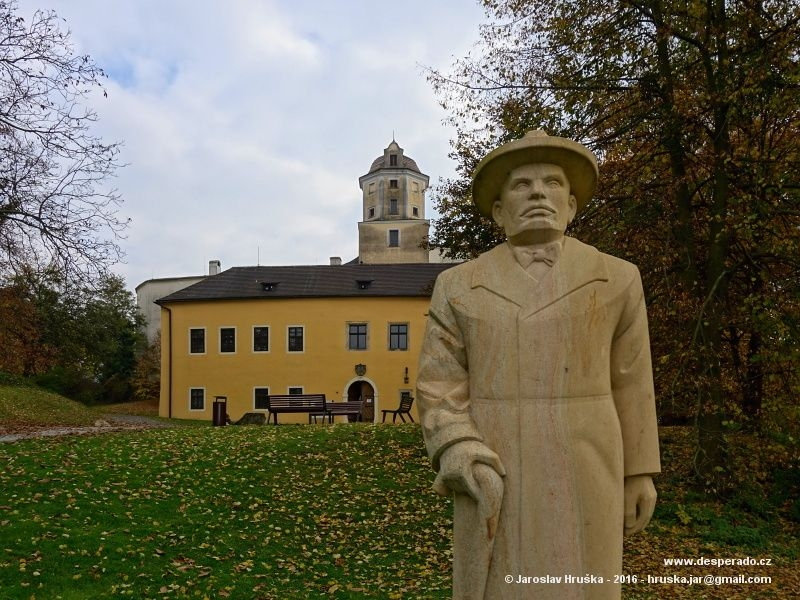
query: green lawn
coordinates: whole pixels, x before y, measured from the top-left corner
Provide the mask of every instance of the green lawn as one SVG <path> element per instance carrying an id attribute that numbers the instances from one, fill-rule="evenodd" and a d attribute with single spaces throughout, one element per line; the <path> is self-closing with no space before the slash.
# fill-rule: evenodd
<path id="1" fill-rule="evenodd" d="M 114 595 L 149 597 L 311 598 L 331 594 L 334 598 L 449 597 L 448 504 L 430 491 L 431 476 L 416 426 L 385 427 L 346 425 L 328 426 L 189 428 L 28 441 L 0 446 L 0 586 L 3 598 L 104 598 Z"/>
<path id="2" fill-rule="evenodd" d="M 169 598 L 311 599 L 315 598 L 450 598 L 450 503 L 429 490 L 433 478 L 417 426 L 342 424 L 330 426 L 194 427 L 30 440 L 0 445 L 0 597 L 5 599 Z M 671 427 L 661 431 L 665 473 L 658 479 L 659 504 L 651 527 L 626 543 L 625 573 L 639 575 L 768 575 L 774 579 L 770 585 L 691 586 L 643 584 L 624 586 L 624 598 L 785 598 L 799 595 L 798 574 L 797 472 L 790 470 L 770 485 L 768 497 L 744 488 L 732 498 L 714 501 L 689 490 L 686 480 L 689 431 Z M 773 566 L 748 569 L 664 567 L 664 557 L 770 557 Z"/>

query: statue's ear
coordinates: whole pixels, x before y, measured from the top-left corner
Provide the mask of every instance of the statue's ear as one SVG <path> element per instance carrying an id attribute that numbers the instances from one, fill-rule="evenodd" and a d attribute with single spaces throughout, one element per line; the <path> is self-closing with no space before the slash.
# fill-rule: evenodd
<path id="1" fill-rule="evenodd" d="M 502 208 L 500 200 L 496 200 L 492 206 L 492 217 L 499 227 L 503 228 Z"/>
<path id="2" fill-rule="evenodd" d="M 568 207 L 568 224 L 572 222 L 575 217 L 577 213 L 577 200 L 574 195 L 570 194 L 569 198 Z"/>

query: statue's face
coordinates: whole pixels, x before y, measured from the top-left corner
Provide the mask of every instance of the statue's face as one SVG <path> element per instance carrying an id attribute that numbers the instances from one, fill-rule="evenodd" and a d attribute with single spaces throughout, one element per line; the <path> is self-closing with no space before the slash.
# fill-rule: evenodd
<path id="1" fill-rule="evenodd" d="M 493 218 L 504 230 L 510 240 L 525 243 L 531 243 L 549 241 L 561 237 L 576 213 L 577 202 L 574 196 L 570 194 L 569 182 L 562 168 L 553 164 L 538 163 L 520 166 L 511 171 L 502 188 L 500 198 L 493 206 Z"/>

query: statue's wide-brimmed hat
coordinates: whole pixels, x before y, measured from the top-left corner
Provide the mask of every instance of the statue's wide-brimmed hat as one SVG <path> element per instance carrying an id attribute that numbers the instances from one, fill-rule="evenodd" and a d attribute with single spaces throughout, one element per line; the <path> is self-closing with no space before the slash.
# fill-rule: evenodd
<path id="1" fill-rule="evenodd" d="M 530 131 L 522 138 L 505 144 L 493 150 L 483 158 L 474 171 L 472 187 L 472 199 L 481 214 L 491 217 L 493 203 L 499 199 L 501 189 L 511 171 L 516 168 L 526 164 L 543 163 L 555 164 L 563 169 L 569 181 L 571 194 L 576 198 L 578 211 L 584 208 L 594 193 L 599 175 L 596 158 L 590 150 L 580 143 L 564 138 L 549 135 L 539 130 Z"/>

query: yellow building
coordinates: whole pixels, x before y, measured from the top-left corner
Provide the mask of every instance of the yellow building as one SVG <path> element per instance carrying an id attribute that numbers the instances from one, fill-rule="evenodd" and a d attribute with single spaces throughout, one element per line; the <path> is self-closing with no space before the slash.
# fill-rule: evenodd
<path id="1" fill-rule="evenodd" d="M 374 399 L 374 416 L 380 421 L 381 410 L 397 408 L 402 392 L 414 392 L 417 366 L 433 281 L 449 264 L 422 264 L 302 266 L 288 267 L 236 267 L 158 300 L 162 308 L 162 381 L 160 412 L 163 417 L 211 420 L 214 397 L 227 396 L 227 412 L 234 421 L 247 412 L 265 412 L 264 394 L 324 393 L 329 401 L 354 400 L 366 397 Z M 280 422 L 307 422 L 307 415 L 281 415 Z"/>
<path id="2" fill-rule="evenodd" d="M 162 366 L 160 416 L 174 418 L 211 420 L 214 397 L 227 396 L 227 412 L 234 421 L 249 412 L 266 412 L 266 395 L 303 394 L 325 394 L 328 402 L 372 399 L 373 411 L 366 417 L 381 421 L 381 411 L 398 407 L 402 393 L 413 393 L 416 383 L 416 370 L 431 293 L 436 276 L 451 265 L 427 262 L 429 253 L 420 246 L 429 228 L 424 213 L 424 194 L 428 179 L 393 140 L 359 182 L 363 190 L 364 220 L 359 225 L 359 258 L 345 265 L 333 258 L 330 265 L 235 267 L 156 300 L 161 307 Z M 309 422 L 306 414 L 284 414 L 280 422 Z"/>

